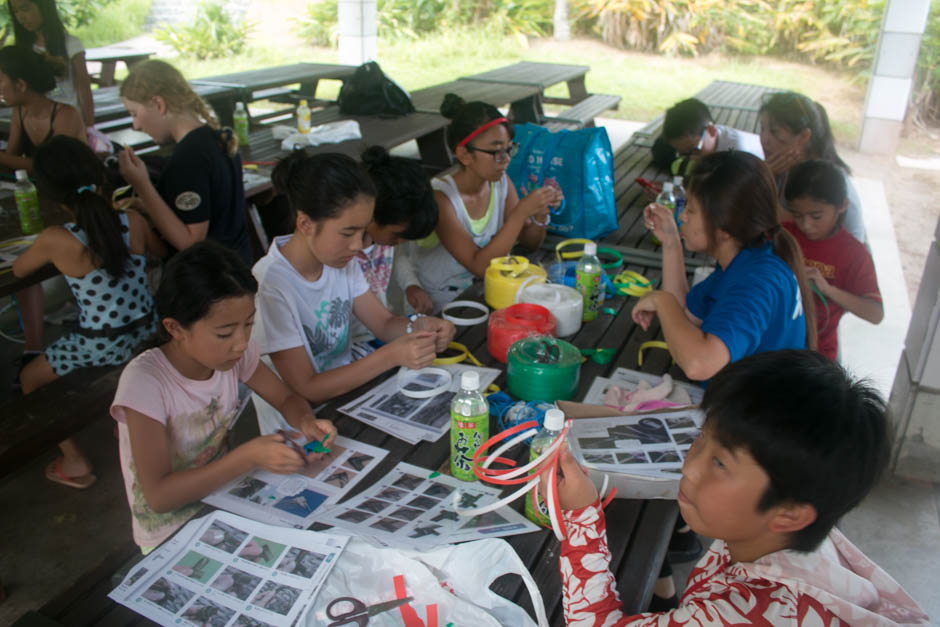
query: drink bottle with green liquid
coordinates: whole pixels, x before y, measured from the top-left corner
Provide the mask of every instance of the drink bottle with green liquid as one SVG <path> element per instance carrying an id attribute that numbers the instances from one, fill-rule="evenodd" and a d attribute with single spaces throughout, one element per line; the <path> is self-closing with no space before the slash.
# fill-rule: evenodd
<path id="1" fill-rule="evenodd" d="M 544 418 L 543 427 L 534 437 L 530 445 L 530 461 L 535 460 L 554 442 L 564 429 L 565 421 L 564 413 L 560 409 L 552 408 L 547 411 Z M 545 527 L 552 527 L 547 506 L 539 493 L 535 492 L 538 505 L 537 509 L 533 507 L 531 495 L 527 495 L 525 499 L 525 515 L 533 522 Z"/>
<path id="2" fill-rule="evenodd" d="M 481 445 L 489 438 L 489 406 L 480 389 L 479 373 L 475 371 L 464 371 L 461 377 L 459 391 L 451 402 L 451 427 L 450 431 L 451 451 L 451 473 L 455 478 L 465 481 L 473 481 L 477 479 L 472 468 L 472 458 Z"/>

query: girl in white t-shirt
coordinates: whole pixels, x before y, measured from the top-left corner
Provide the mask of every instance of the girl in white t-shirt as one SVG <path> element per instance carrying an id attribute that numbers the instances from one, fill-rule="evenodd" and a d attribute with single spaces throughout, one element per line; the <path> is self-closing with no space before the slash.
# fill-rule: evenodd
<path id="1" fill-rule="evenodd" d="M 300 151 L 281 161 L 271 175 L 275 188 L 286 195 L 294 215 L 295 229 L 291 235 L 275 238 L 267 254 L 252 269 L 260 285 L 257 300 L 259 322 L 256 334 L 262 354 L 269 355 L 275 369 L 293 390 L 316 405 L 354 389 L 390 369 L 401 366 L 416 368 L 427 367 L 439 352 L 445 350 L 456 331 L 452 323 L 429 317 L 406 318 L 391 313 L 369 288 L 356 257 L 363 248 L 367 229 L 372 220 L 376 189 L 368 174 L 352 158 L 338 154 L 306 155 Z M 385 345 L 353 361 L 349 323 L 353 314 Z M 277 421 L 262 406 L 257 408 L 262 433 L 277 429 Z"/>
<path id="2" fill-rule="evenodd" d="M 48 57 L 56 66 L 57 88 L 48 95 L 53 100 L 74 106 L 81 114 L 85 127 L 94 128 L 94 105 L 91 89 L 91 82 L 85 63 L 85 52 L 81 40 L 67 33 L 58 14 L 55 0 L 6 0 L 14 31 L 15 45 L 28 47 Z"/>
<path id="3" fill-rule="evenodd" d="M 249 340 L 255 312 L 254 300 L 257 284 L 246 265 L 235 253 L 217 243 L 205 240 L 175 255 L 166 267 L 155 300 L 163 343 L 132 360 L 122 373 L 110 413 L 118 422 L 121 465 L 132 516 L 134 539 L 145 553 L 157 546 L 200 509 L 200 500 L 237 476 L 258 467 L 277 473 L 294 473 L 321 454 L 303 455 L 280 434 L 257 437 L 228 452 L 226 437 L 240 410 L 238 383 L 244 383 L 284 415 L 294 437 L 317 441 L 337 434 L 331 421 L 317 419 L 306 401 L 289 390 L 259 359 L 258 345 Z"/>
<path id="4" fill-rule="evenodd" d="M 542 186 L 521 199 L 505 173 L 519 146 L 512 141 L 513 130 L 509 121 L 493 106 L 483 102 L 465 102 L 457 95 L 447 94 L 441 106 L 441 113 L 452 121 L 447 130 L 447 142 L 459 165 L 458 172 L 432 180 L 439 211 L 436 234 L 421 242 L 409 243 L 405 248 L 407 259 L 395 275 L 405 288 L 411 281 L 406 277 L 413 276 L 428 293 L 437 312 L 471 284 L 474 276 L 482 278 L 491 259 L 507 255 L 517 241 L 528 250 L 536 250 L 544 240 L 550 207 L 560 204 L 562 197 L 558 187 Z"/>

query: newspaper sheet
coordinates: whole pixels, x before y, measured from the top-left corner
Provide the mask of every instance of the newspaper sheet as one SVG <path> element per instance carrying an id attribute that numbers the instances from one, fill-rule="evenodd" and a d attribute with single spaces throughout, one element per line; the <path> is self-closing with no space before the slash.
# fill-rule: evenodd
<path id="1" fill-rule="evenodd" d="M 479 372 L 481 385 L 484 390 L 500 374 L 497 369 L 454 364 L 440 367 L 452 374 L 452 382 L 448 391 L 426 399 L 413 398 L 401 393 L 397 376 L 392 376 L 379 384 L 357 399 L 339 408 L 340 411 L 400 439 L 412 444 L 422 441 L 436 441 L 450 429 L 450 404 L 459 387 L 461 373 L 471 369 Z M 409 383 L 409 388 L 424 390 L 436 388 L 436 381 L 419 378 Z"/>
<path id="2" fill-rule="evenodd" d="M 352 534 L 372 537 L 382 544 L 418 550 L 444 544 L 476 539 L 514 535 L 535 531 L 540 528 L 507 506 L 475 517 L 462 517 L 455 512 L 453 505 L 455 492 L 463 507 L 476 507 L 497 501 L 501 493 L 498 489 L 475 482 L 465 482 L 406 463 L 400 463 L 374 485 L 355 497 L 322 513 L 318 518 L 319 522 L 334 525 Z"/>
<path id="3" fill-rule="evenodd" d="M 26 249 L 30 247 L 37 237 L 37 235 L 28 235 L 6 240 L 0 242 L 0 272 L 9 270 L 16 258 L 20 256 Z"/>
<path id="4" fill-rule="evenodd" d="M 653 388 L 662 382 L 662 377 L 620 367 L 616 369 L 610 378 L 595 377 L 582 403 L 600 405 L 604 405 L 604 395 L 610 385 L 616 385 L 627 391 L 632 391 L 643 381 L 648 382 Z M 698 405 L 701 401 L 705 390 L 698 385 L 673 380 L 673 385 L 686 391 L 691 399 L 693 404 Z M 664 400 L 674 400 L 670 396 Z"/>
<path id="5" fill-rule="evenodd" d="M 387 454 L 386 450 L 340 436 L 328 445 L 330 452 L 321 459 L 308 465 L 301 474 L 280 475 L 257 468 L 235 479 L 202 500 L 208 504 L 264 523 L 306 529 L 313 523 L 321 507 L 337 502 L 376 466 Z"/>
<path id="6" fill-rule="evenodd" d="M 190 522 L 133 568 L 123 582 L 108 595 L 113 600 L 162 625 L 202 625 L 243 627 L 290 626 L 304 614 L 346 545 L 348 537 L 327 532 L 300 531 L 261 524 L 226 512 L 218 511 Z"/>

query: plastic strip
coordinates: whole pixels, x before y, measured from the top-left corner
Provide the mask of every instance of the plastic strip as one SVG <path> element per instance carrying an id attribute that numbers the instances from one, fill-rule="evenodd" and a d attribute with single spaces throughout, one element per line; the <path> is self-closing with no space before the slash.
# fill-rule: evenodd
<path id="1" fill-rule="evenodd" d="M 449 321 L 458 326 L 471 326 L 487 321 L 490 312 L 486 306 L 479 302 L 467 300 L 456 300 L 444 306 L 441 312 L 441 317 L 445 320 Z M 450 309 L 454 309 L 464 307 L 476 309 L 482 312 L 482 315 L 476 318 L 459 318 L 446 313 Z"/>
<path id="2" fill-rule="evenodd" d="M 403 367 L 398 370 L 397 379 L 400 393 L 410 398 L 421 399 L 431 398 L 449 390 L 453 381 L 451 373 L 445 369 L 431 367 L 414 370 Z M 412 390 L 406 389 L 406 386 L 412 383 L 419 377 L 428 374 L 433 374 L 444 378 L 446 382 L 434 388 L 425 390 Z"/>

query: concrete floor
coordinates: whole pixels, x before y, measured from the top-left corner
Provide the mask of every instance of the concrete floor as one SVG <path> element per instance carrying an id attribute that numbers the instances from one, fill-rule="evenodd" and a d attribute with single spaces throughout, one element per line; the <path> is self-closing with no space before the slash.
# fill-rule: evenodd
<path id="1" fill-rule="evenodd" d="M 0 575 L 8 597 L 0 606 L 0 625 L 8 624 L 28 610 L 36 609 L 77 580 L 100 556 L 130 540 L 130 521 L 118 464 L 117 446 L 109 416 L 103 416 L 78 436 L 95 465 L 98 482 L 90 490 L 78 491 L 46 481 L 42 469 L 53 458 L 53 452 L 0 481 L 0 506 L 5 510 L 0 519 Z M 848 537 L 899 581 L 940 625 L 940 593 L 934 579 L 940 559 L 940 486 L 887 477 L 858 509 L 850 513 L 839 525 Z M 892 223 L 878 182 L 861 182 L 867 221 L 876 220 L 881 243 L 872 243 L 881 284 L 903 285 L 896 249 L 891 254 L 891 240 L 883 230 Z M 886 320 L 898 322 L 876 327 L 854 320 L 843 328 L 843 345 L 872 346 L 869 342 L 889 343 L 898 352 L 909 312 L 906 298 L 885 300 L 904 303 L 900 309 L 887 312 Z M 892 382 L 883 373 L 894 368 L 880 347 L 877 351 L 846 351 L 843 357 L 856 374 L 873 377 L 881 389 Z M 6 395 L 13 374 L 9 364 L 18 353 L 18 345 L 0 339 L 0 387 Z M 611 122 L 608 126 L 614 146 L 626 139 L 637 125 Z"/>

